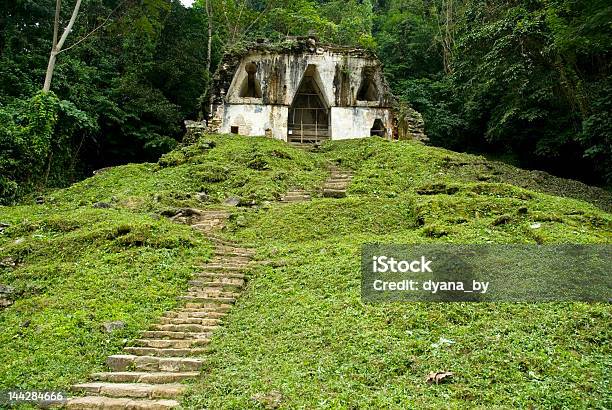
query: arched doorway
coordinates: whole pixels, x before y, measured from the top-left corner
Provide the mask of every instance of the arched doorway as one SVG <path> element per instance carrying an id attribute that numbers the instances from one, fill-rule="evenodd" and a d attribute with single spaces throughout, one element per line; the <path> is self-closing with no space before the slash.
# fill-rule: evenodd
<path id="1" fill-rule="evenodd" d="M 329 109 L 325 103 L 320 89 L 315 79 L 316 69 L 315 65 L 309 65 L 305 72 L 289 110 L 288 127 L 288 142 L 301 143 L 317 143 L 329 139 L 330 134 L 329 129 Z"/>

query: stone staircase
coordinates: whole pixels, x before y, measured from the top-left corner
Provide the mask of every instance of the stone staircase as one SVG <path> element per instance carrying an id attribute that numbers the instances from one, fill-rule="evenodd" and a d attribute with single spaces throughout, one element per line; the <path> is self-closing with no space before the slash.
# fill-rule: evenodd
<path id="1" fill-rule="evenodd" d="M 211 235 L 223 226 L 230 214 L 225 210 L 209 211 L 190 209 L 182 211 L 171 219 L 187 224 L 206 233 L 215 245 L 214 256 L 190 282 L 187 293 L 179 297 L 182 302 L 180 307 L 166 313 L 154 324 L 120 354 L 109 356 L 106 363 L 110 371 L 92 374 L 90 382 L 74 385 L 71 390 L 87 394 L 82 397 L 72 397 L 64 404 L 67 409 L 125 409 L 158 410 L 179 408 L 178 398 L 187 387 L 179 382 L 198 377 L 204 364 L 208 344 L 213 333 L 222 323 L 245 284 L 244 270 L 248 267 L 254 251 Z"/>
<path id="2" fill-rule="evenodd" d="M 323 197 L 336 198 L 341 198 L 346 196 L 346 192 L 347 188 L 351 181 L 352 177 L 352 173 L 346 170 L 342 170 L 335 165 L 330 165 L 329 168 L 330 172 L 330 176 L 325 182 L 323 188 Z"/>
<path id="3" fill-rule="evenodd" d="M 223 227 L 230 215 L 227 210 L 202 210 L 186 208 L 171 218 L 174 222 L 185 223 L 203 232 L 214 244 L 214 257 L 190 280 L 188 291 L 179 297 L 182 303 L 176 309 L 164 313 L 162 317 L 129 346 L 124 348 L 123 353 L 109 356 L 106 361 L 109 371 L 92 374 L 89 382 L 74 385 L 71 390 L 86 395 L 68 399 L 64 406 L 69 409 L 114 409 L 165 410 L 179 407 L 178 397 L 186 391 L 186 385 L 179 382 L 198 377 L 204 365 L 208 344 L 214 331 L 220 326 L 245 285 L 244 271 L 248 268 L 254 251 L 216 236 L 215 232 Z M 323 187 L 323 197 L 343 198 L 352 177 L 351 173 L 330 164 L 330 175 Z M 310 194 L 303 190 L 294 190 L 286 193 L 279 202 L 286 204 L 311 200 Z"/>
<path id="4" fill-rule="evenodd" d="M 352 174 L 350 171 L 342 170 L 335 165 L 329 165 L 328 168 L 330 172 L 330 175 L 324 184 L 322 189 L 323 197 L 336 198 L 341 198 L 346 196 L 346 190 L 352 179 Z M 281 199 L 279 202 L 282 204 L 288 204 L 298 202 L 302 202 L 311 200 L 311 197 L 309 193 L 301 189 L 288 191 Z"/>
<path id="5" fill-rule="evenodd" d="M 290 190 L 278 201 L 282 204 L 288 204 L 292 203 L 299 202 L 309 201 L 311 198 L 310 194 L 303 190 Z"/>

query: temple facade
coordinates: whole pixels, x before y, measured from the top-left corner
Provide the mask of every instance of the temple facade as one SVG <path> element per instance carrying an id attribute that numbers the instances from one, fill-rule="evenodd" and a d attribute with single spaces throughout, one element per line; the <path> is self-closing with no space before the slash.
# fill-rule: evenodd
<path id="1" fill-rule="evenodd" d="M 330 139 L 335 140 L 368 137 L 374 135 L 389 138 L 393 137 L 394 119 L 392 107 L 393 98 L 384 79 L 380 63 L 372 53 L 358 48 L 319 45 L 314 37 L 290 40 L 280 45 L 256 44 L 238 54 L 227 54 L 222 60 L 213 80 L 212 97 L 210 102 L 208 124 L 211 131 L 215 132 L 257 136 L 265 135 L 290 142 L 301 143 L 316 143 Z"/>

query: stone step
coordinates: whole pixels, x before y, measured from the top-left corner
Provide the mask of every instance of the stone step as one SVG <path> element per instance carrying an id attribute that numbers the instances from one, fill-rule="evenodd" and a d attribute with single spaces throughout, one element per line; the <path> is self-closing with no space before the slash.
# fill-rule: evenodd
<path id="1" fill-rule="evenodd" d="M 216 307 L 217 311 L 223 312 L 227 312 L 232 308 L 232 304 L 225 303 L 221 303 L 218 301 L 211 302 L 186 302 L 183 310 L 189 309 L 193 309 L 201 311 L 206 309 L 210 309 L 212 307 Z"/>
<path id="2" fill-rule="evenodd" d="M 189 223 L 192 227 L 205 226 L 218 226 L 223 225 L 226 223 L 227 219 L 223 218 L 224 219 L 202 219 L 198 218 L 198 219 L 193 220 Z"/>
<path id="3" fill-rule="evenodd" d="M 242 259 L 224 258 L 214 257 L 203 266 L 209 265 L 230 266 L 237 266 L 245 268 L 251 263 L 251 259 Z"/>
<path id="4" fill-rule="evenodd" d="M 346 192 L 345 190 L 331 189 L 324 189 L 323 191 L 323 195 L 324 197 L 333 198 L 341 198 L 346 197 Z"/>
<path id="5" fill-rule="evenodd" d="M 183 340 L 209 340 L 213 332 L 207 332 L 201 333 L 195 332 L 173 331 L 168 331 L 151 330 L 142 332 L 142 339 L 160 339 Z"/>
<path id="6" fill-rule="evenodd" d="M 139 347 L 158 348 L 168 348 L 181 349 L 207 345 L 211 340 L 207 338 L 205 339 L 137 339 L 133 341 L 134 345 Z"/>
<path id="7" fill-rule="evenodd" d="M 288 191 L 290 192 L 286 192 L 282 197 L 286 197 L 284 198 L 291 197 L 308 197 L 312 196 L 308 193 L 304 191 Z"/>
<path id="8" fill-rule="evenodd" d="M 221 259 L 226 260 L 230 258 L 238 258 L 243 259 L 240 261 L 247 262 L 251 262 L 253 259 L 253 255 L 255 254 L 250 254 L 237 252 L 233 252 L 233 253 L 225 251 L 220 251 L 218 252 L 214 252 L 214 258 L 217 259 L 217 258 Z"/>
<path id="9" fill-rule="evenodd" d="M 204 287 L 230 288 L 233 289 L 240 289 L 244 287 L 245 282 L 243 279 L 233 278 L 222 278 L 218 280 L 202 279 L 198 279 L 189 281 L 189 286 Z"/>
<path id="10" fill-rule="evenodd" d="M 191 303 L 199 303 L 204 304 L 215 303 L 226 304 L 230 303 L 232 304 L 236 302 L 236 298 L 217 297 L 199 296 L 188 294 L 190 295 L 179 296 L 179 300 Z"/>
<path id="11" fill-rule="evenodd" d="M 220 210 L 203 210 L 205 211 L 200 210 L 198 216 L 201 216 L 209 218 L 227 218 L 232 214 L 228 211 Z"/>
<path id="12" fill-rule="evenodd" d="M 307 194 L 288 194 L 281 197 L 282 202 L 283 201 L 302 200 L 309 200 L 311 197 L 311 195 Z"/>
<path id="13" fill-rule="evenodd" d="M 283 199 L 279 202 L 282 204 L 290 204 L 294 203 L 307 202 L 311 200 L 310 198 L 290 198 L 288 199 Z"/>
<path id="14" fill-rule="evenodd" d="M 348 181 L 332 181 L 334 182 L 329 181 L 325 182 L 324 187 L 325 188 L 343 187 L 347 187 L 350 183 L 350 181 L 346 180 Z"/>
<path id="15" fill-rule="evenodd" d="M 208 326 L 215 326 L 221 323 L 221 319 L 211 318 L 191 317 L 177 318 L 161 317 L 159 320 L 160 324 L 198 324 Z"/>
<path id="16" fill-rule="evenodd" d="M 228 291 L 224 291 L 220 288 L 216 287 L 202 288 L 193 287 L 189 288 L 187 293 L 182 296 L 188 296 L 204 298 L 229 299 L 237 299 L 240 294 L 235 292 Z"/>
<path id="17" fill-rule="evenodd" d="M 91 379 L 97 381 L 103 381 L 117 383 L 146 383 L 155 384 L 174 383 L 185 380 L 197 378 L 200 374 L 199 372 L 100 372 L 91 374 Z"/>
<path id="18" fill-rule="evenodd" d="M 222 222 L 197 222 L 199 223 L 191 224 L 190 226 L 195 229 L 202 230 L 206 231 L 216 229 L 214 228 L 220 227 L 224 225 Z"/>
<path id="19" fill-rule="evenodd" d="M 204 363 L 202 359 L 182 357 L 166 357 L 144 356 L 131 355 L 113 355 L 108 357 L 106 363 L 111 370 L 122 372 L 129 370 L 147 371 L 156 372 L 183 372 L 200 371 Z"/>
<path id="20" fill-rule="evenodd" d="M 218 287 L 203 286 L 201 287 L 192 287 L 188 288 L 188 292 L 187 295 L 195 296 L 210 297 L 214 297 L 235 298 L 239 297 L 240 294 L 236 292 L 226 291 Z"/>
<path id="21" fill-rule="evenodd" d="M 204 333 L 209 333 L 215 330 L 218 326 L 216 325 L 210 326 L 195 324 L 155 324 L 151 325 L 150 329 L 154 331 L 164 331 L 181 332 Z"/>
<path id="22" fill-rule="evenodd" d="M 212 271 L 204 271 L 196 274 L 194 276 L 199 279 L 209 278 L 217 280 L 230 279 L 244 279 L 245 275 L 239 271 L 226 272 Z"/>
<path id="23" fill-rule="evenodd" d="M 178 408 L 180 405 L 178 401 L 166 399 L 162 400 L 140 400 L 125 398 L 115 398 L 100 396 L 88 396 L 69 399 L 66 404 L 66 409 L 85 410 L 93 409 L 102 410 L 134 409 L 143 410 L 165 410 Z"/>
<path id="24" fill-rule="evenodd" d="M 174 318 L 216 318 L 221 319 L 228 314 L 227 312 L 214 310 L 214 309 L 207 308 L 205 309 L 182 309 L 170 312 L 164 313 L 163 317 Z"/>
<path id="25" fill-rule="evenodd" d="M 207 239 L 215 243 L 215 244 L 219 244 L 224 246 L 235 247 L 241 246 L 237 243 L 224 238 L 219 237 L 214 235 L 208 235 Z"/>
<path id="26" fill-rule="evenodd" d="M 129 383 L 88 382 L 71 386 L 72 391 L 90 394 L 113 397 L 157 399 L 161 399 L 176 398 L 186 390 L 186 386 L 177 383 L 163 384 Z"/>
<path id="27" fill-rule="evenodd" d="M 251 255 L 244 256 L 240 255 L 215 254 L 209 262 L 209 263 L 217 261 L 225 263 L 250 263 L 253 259 Z"/>
<path id="28" fill-rule="evenodd" d="M 235 263 L 231 264 L 227 263 L 207 263 L 203 265 L 202 264 L 202 268 L 212 271 L 242 271 L 246 270 L 248 265 L 247 263 L 243 264 Z"/>
<path id="29" fill-rule="evenodd" d="M 216 255 L 235 256 L 252 257 L 255 253 L 255 252 L 246 248 L 239 248 L 223 246 L 217 246 L 212 252 Z"/>
<path id="30" fill-rule="evenodd" d="M 204 354 L 207 350 L 203 348 L 164 348 L 142 347 L 125 347 L 124 350 L 127 354 L 141 356 L 169 357 L 181 357 L 196 356 Z"/>

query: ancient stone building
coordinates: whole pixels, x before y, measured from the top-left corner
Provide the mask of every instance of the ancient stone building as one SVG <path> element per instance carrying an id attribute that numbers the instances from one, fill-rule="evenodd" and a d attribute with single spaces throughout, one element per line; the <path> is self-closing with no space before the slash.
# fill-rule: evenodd
<path id="1" fill-rule="evenodd" d="M 383 76 L 380 63 L 373 54 L 364 49 L 322 45 L 318 44 L 314 37 L 289 40 L 280 45 L 256 44 L 239 53 L 229 54 L 224 57 L 214 77 L 210 110 L 209 127 L 211 131 L 255 136 L 264 135 L 291 142 L 313 143 L 329 139 L 339 139 L 360 138 L 375 135 L 392 138 L 395 121 L 392 113 L 393 98 Z"/>

